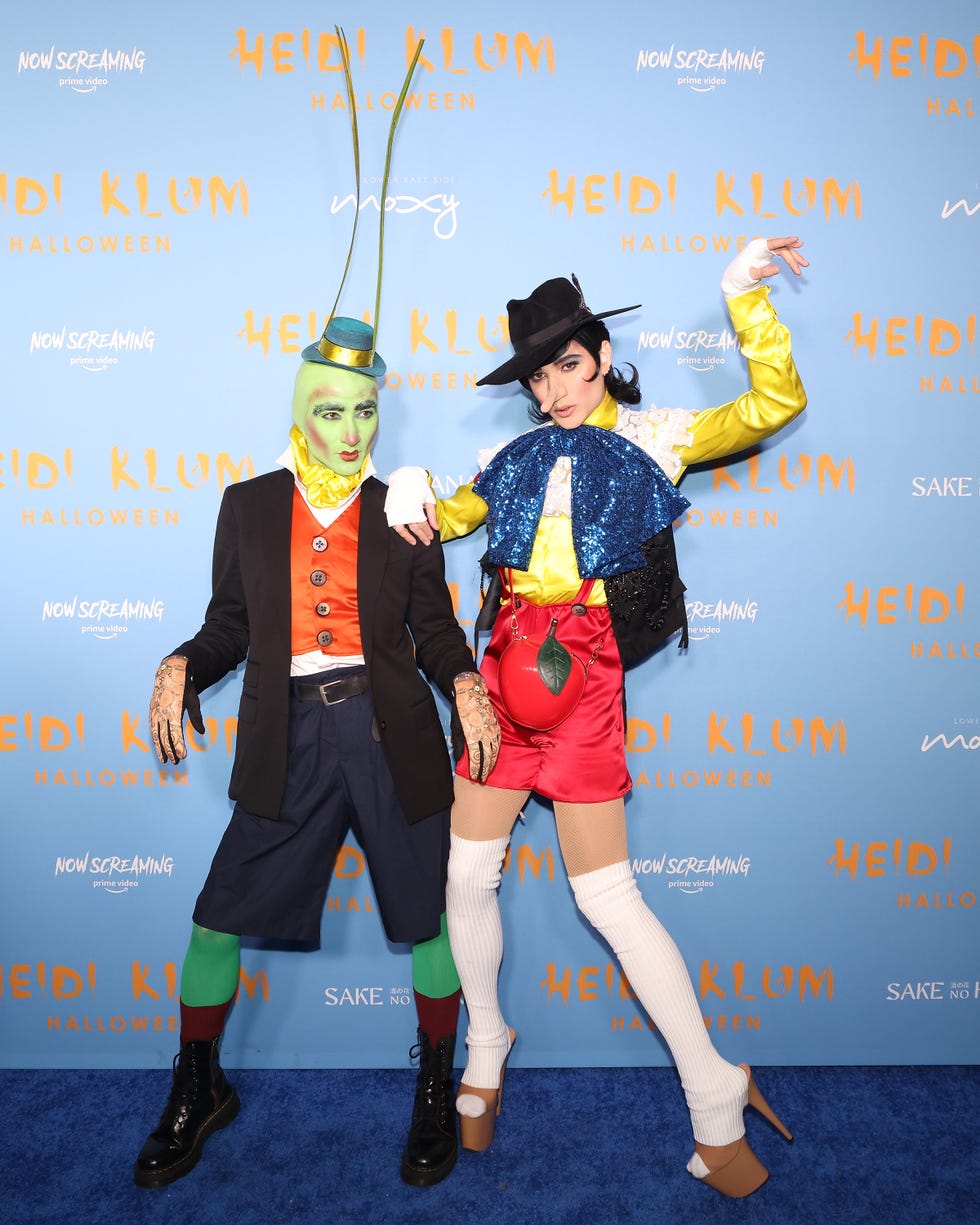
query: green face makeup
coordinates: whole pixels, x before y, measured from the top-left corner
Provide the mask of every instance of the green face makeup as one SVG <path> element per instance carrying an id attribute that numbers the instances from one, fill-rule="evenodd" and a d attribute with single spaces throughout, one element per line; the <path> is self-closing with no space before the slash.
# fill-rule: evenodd
<path id="1" fill-rule="evenodd" d="M 311 459 L 342 476 L 351 476 L 359 470 L 369 451 L 378 427 L 377 382 L 363 375 L 319 362 L 303 362 L 297 374 L 293 399 L 293 420 L 306 439 Z"/>

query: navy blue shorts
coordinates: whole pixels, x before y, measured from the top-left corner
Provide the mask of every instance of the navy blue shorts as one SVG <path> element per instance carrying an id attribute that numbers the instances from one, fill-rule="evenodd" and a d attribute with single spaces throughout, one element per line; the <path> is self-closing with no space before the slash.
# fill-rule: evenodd
<path id="1" fill-rule="evenodd" d="M 384 753 L 376 735 L 372 698 L 368 692 L 329 706 L 296 696 L 298 686 L 364 673 L 362 667 L 292 679 L 289 712 L 287 780 L 278 821 L 252 815 L 238 802 L 217 850 L 193 916 L 196 925 L 236 935 L 319 944 L 322 911 L 338 848 L 351 830 L 364 853 L 385 931 L 390 941 L 412 943 L 437 936 L 443 911 L 449 840 L 448 809 L 409 825 L 398 799 Z"/>

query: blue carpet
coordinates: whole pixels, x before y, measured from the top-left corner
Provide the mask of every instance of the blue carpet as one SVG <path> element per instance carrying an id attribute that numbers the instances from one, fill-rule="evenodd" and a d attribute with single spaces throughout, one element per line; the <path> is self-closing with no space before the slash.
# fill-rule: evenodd
<path id="1" fill-rule="evenodd" d="M 693 1180 L 683 1169 L 692 1145 L 676 1073 L 669 1069 L 513 1069 L 507 1078 L 504 1107 L 493 1146 L 486 1154 L 462 1153 L 453 1175 L 434 1189 L 410 1189 L 397 1176 L 415 1077 L 411 1071 L 236 1071 L 231 1075 L 243 1101 L 240 1117 L 209 1140 L 199 1166 L 184 1179 L 160 1191 L 136 1188 L 131 1163 L 166 1102 L 170 1074 L 156 1071 L 0 1071 L 2 1145 L 0 1152 L 0 1221 L 5 1225 L 97 1225 L 264 1225 L 398 1222 L 506 1225 L 625 1222 L 747 1222 L 762 1225 L 875 1222 L 884 1225 L 980 1222 L 980 1167 L 976 1131 L 980 1093 L 980 1068 L 926 1067 L 918 1068 L 757 1068 L 758 1083 L 796 1136 L 791 1146 L 751 1110 L 746 1114 L 749 1140 L 772 1175 L 765 1187 L 745 1201 L 729 1201 Z"/>

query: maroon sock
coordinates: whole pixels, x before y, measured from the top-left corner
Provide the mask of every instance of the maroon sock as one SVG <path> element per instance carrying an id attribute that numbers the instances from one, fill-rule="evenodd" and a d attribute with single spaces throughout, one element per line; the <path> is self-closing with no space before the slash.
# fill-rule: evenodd
<path id="1" fill-rule="evenodd" d="M 438 998 L 431 998 L 414 991 L 419 1026 L 428 1038 L 430 1046 L 434 1046 L 443 1038 L 456 1035 L 459 1014 L 461 991 L 458 989 L 449 996 Z"/>
<path id="2" fill-rule="evenodd" d="M 180 1036 L 181 1044 L 193 1041 L 210 1040 L 221 1035 L 225 1023 L 225 1019 L 234 998 L 221 1004 L 205 1006 L 188 1006 L 181 1001 L 180 1006 L 181 1025 Z"/>

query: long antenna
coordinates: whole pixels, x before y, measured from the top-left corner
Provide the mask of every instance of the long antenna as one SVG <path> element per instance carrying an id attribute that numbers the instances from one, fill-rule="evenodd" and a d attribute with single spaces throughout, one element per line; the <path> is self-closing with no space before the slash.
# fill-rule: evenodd
<path id="1" fill-rule="evenodd" d="M 379 204 L 379 239 L 377 284 L 373 318 L 374 344 L 370 354 L 371 362 L 376 353 L 382 277 L 384 232 L 387 192 L 394 136 L 412 78 L 424 45 L 424 39 L 419 39 L 393 112 L 389 130 Z M 355 216 L 344 271 L 327 322 L 327 328 L 334 317 L 350 269 L 361 206 L 360 154 L 354 89 L 349 48 L 343 29 L 335 25 L 340 50 L 350 114 L 355 174 Z M 318 346 L 322 353 L 327 330 Z"/>
<path id="2" fill-rule="evenodd" d="M 413 75 L 424 44 L 424 39 L 420 39 L 418 43 L 393 112 L 389 130 L 380 198 L 379 240 L 377 286 L 373 321 L 374 326 L 375 348 L 377 345 L 382 276 L 384 230 L 388 181 L 390 169 L 393 142 L 396 128 Z"/>
<path id="3" fill-rule="evenodd" d="M 335 31 L 338 38 L 347 92 L 349 113 L 351 123 L 355 176 L 355 213 L 350 242 L 345 265 L 336 296 L 328 317 L 328 324 L 333 319 L 350 268 L 356 233 L 360 212 L 360 200 L 361 186 L 359 141 L 353 81 L 351 72 L 349 47 L 343 29 L 335 25 Z"/>

